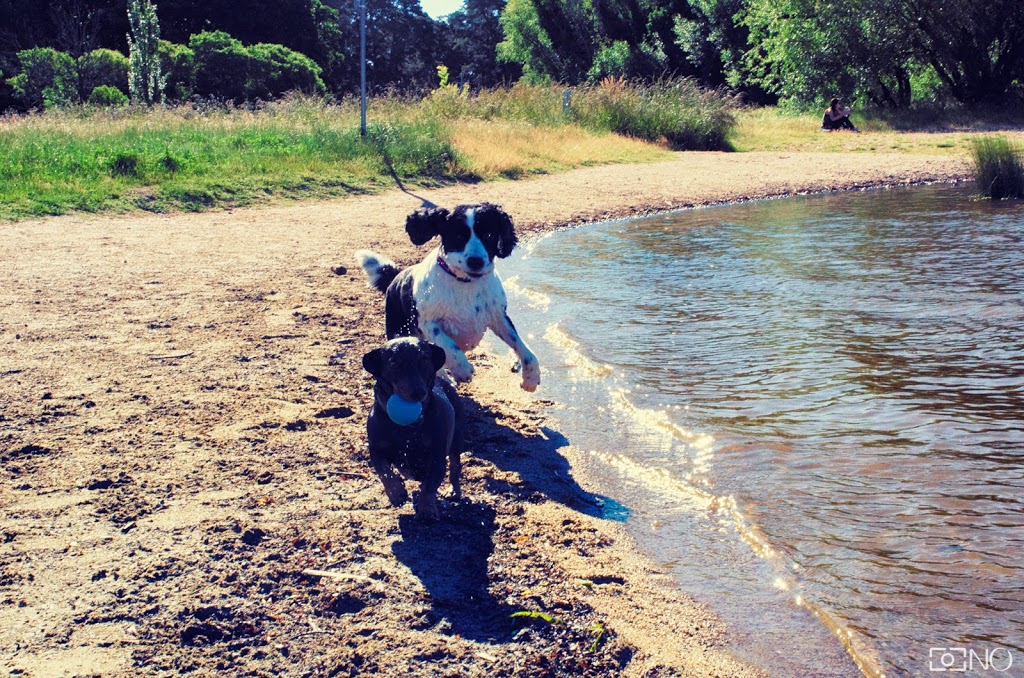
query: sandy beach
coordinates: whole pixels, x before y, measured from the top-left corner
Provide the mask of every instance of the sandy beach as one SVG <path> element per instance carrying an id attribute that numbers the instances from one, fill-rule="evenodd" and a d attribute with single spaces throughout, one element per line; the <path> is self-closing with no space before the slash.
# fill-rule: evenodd
<path id="1" fill-rule="evenodd" d="M 476 353 L 477 378 L 462 389 L 469 415 L 462 502 L 443 502 L 441 521 L 431 525 L 414 519 L 411 506 L 391 508 L 368 464 L 364 426 L 373 395 L 360 358 L 383 339 L 383 301 L 355 266 L 352 251 L 371 247 L 407 265 L 423 257 L 403 233 L 405 215 L 422 206 L 495 201 L 513 216 L 521 234 L 645 213 L 806 193 L 962 179 L 971 172 L 964 158 L 898 154 L 680 153 L 666 163 L 596 167 L 513 182 L 462 184 L 430 190 L 409 187 L 341 200 L 199 214 L 80 216 L 0 224 L 0 621 L 0 668 L 18 676 L 359 676 L 763 676 L 773 672 L 740 658 L 725 626 L 706 606 L 679 591 L 661 569 L 636 549 L 622 524 L 601 519 L 592 496 L 602 491 L 573 469 L 575 452 L 546 415 L 545 389 L 526 395 L 505 363 Z M 549 620 L 510 617 L 524 609 L 545 614 Z M 838 675 L 860 675 L 852 659 Z"/>

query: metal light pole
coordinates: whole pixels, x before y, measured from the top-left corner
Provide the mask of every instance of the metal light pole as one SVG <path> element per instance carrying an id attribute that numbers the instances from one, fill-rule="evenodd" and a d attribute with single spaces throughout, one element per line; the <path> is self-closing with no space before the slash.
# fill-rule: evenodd
<path id="1" fill-rule="evenodd" d="M 361 93 L 360 100 L 360 110 L 361 114 L 360 131 L 361 137 L 365 138 L 366 134 L 366 6 L 367 0 L 360 0 L 360 89 Z"/>

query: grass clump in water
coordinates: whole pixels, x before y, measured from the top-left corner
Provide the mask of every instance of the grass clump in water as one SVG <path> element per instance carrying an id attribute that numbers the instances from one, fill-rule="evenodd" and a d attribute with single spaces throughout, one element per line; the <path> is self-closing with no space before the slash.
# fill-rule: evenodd
<path id="1" fill-rule="evenodd" d="M 1003 137 L 982 137 L 971 140 L 971 151 L 975 166 L 977 186 L 982 194 L 993 199 L 1024 198 L 1024 153 L 1020 146 L 1011 143 Z"/>

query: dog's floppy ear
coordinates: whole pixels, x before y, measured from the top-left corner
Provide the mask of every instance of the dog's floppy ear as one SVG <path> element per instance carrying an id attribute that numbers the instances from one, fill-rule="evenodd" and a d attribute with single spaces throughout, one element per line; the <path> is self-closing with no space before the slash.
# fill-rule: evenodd
<path id="1" fill-rule="evenodd" d="M 448 210 L 441 208 L 419 209 L 408 216 L 406 222 L 406 231 L 413 244 L 419 246 L 424 244 L 434 237 L 440 234 L 441 228 L 449 216 Z"/>
<path id="2" fill-rule="evenodd" d="M 379 348 L 376 348 L 365 354 L 362 359 L 362 363 L 365 370 L 376 377 L 380 377 L 382 370 L 383 349 Z"/>
<path id="3" fill-rule="evenodd" d="M 446 354 L 443 348 L 434 344 L 428 344 L 434 364 L 435 371 L 439 370 L 446 364 Z"/>
<path id="4" fill-rule="evenodd" d="M 511 217 L 498 206 L 489 203 L 485 205 L 488 209 L 493 211 L 495 217 L 500 225 L 500 228 L 496 255 L 500 258 L 505 258 L 509 256 L 517 245 L 518 240 Z"/>

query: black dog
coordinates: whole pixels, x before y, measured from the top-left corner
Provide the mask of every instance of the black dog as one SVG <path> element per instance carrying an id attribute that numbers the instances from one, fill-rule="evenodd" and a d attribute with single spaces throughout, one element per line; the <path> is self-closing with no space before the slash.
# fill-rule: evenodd
<path id="1" fill-rule="evenodd" d="M 439 347 L 416 338 L 405 337 L 391 340 L 363 356 L 363 367 L 377 379 L 374 390 L 375 399 L 367 423 L 368 444 L 371 462 L 383 485 L 389 500 L 395 507 L 403 505 L 408 498 L 402 476 L 420 482 L 420 493 L 415 507 L 416 515 L 429 520 L 438 519 L 437 491 L 444 479 L 447 463 L 450 459 L 450 479 L 454 498 L 460 498 L 461 454 L 463 447 L 464 414 L 454 387 L 435 374 L 446 362 L 446 353 Z M 419 418 L 407 425 L 396 423 L 389 414 L 388 402 L 394 394 L 408 403 L 420 403 L 423 408 Z"/>

